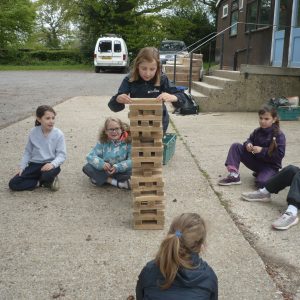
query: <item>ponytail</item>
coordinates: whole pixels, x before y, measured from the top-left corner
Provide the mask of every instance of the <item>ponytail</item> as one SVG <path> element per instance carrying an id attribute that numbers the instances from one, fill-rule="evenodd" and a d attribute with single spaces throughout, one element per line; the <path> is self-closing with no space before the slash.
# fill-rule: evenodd
<path id="1" fill-rule="evenodd" d="M 194 268 L 191 257 L 192 252 L 199 253 L 202 246 L 205 240 L 206 235 L 206 231 L 204 222 L 198 214 L 192 213 L 185 213 L 174 219 L 172 223 L 168 234 L 161 244 L 160 248 L 156 256 L 155 261 L 159 268 L 161 273 L 165 279 L 164 283 L 160 285 L 162 289 L 168 289 L 172 284 L 180 267 L 190 269 Z"/>
<path id="2" fill-rule="evenodd" d="M 273 126 L 273 136 L 272 141 L 268 149 L 268 155 L 271 157 L 272 156 L 274 151 L 277 150 L 278 146 L 276 139 L 279 133 L 279 122 L 278 118 L 277 118 Z"/>

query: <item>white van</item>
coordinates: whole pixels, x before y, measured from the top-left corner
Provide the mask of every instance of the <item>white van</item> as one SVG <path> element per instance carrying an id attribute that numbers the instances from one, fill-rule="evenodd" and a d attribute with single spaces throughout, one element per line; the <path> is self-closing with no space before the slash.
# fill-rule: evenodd
<path id="1" fill-rule="evenodd" d="M 94 60 L 95 72 L 98 73 L 102 70 L 107 69 L 117 69 L 123 72 L 127 72 L 129 67 L 129 60 L 127 47 L 125 42 L 122 38 L 115 35 L 107 35 L 100 37 L 97 41 L 94 53 Z"/>

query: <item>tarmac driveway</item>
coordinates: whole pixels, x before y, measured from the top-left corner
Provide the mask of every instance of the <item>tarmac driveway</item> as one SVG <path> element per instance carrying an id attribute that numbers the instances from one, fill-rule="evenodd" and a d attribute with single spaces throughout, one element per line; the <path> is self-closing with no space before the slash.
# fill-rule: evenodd
<path id="1" fill-rule="evenodd" d="M 76 96 L 90 96 L 111 95 L 115 93 L 118 87 L 125 74 L 111 73 L 103 73 L 97 74 L 92 72 L 82 71 L 0 71 L 0 128 L 6 127 L 7 125 L 31 115 L 39 105 L 44 104 L 54 105 Z"/>

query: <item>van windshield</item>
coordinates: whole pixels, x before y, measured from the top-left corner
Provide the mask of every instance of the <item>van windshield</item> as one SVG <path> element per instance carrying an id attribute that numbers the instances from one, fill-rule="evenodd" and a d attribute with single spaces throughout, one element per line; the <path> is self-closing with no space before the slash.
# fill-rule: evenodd
<path id="1" fill-rule="evenodd" d="M 160 46 L 160 51 L 180 51 L 184 49 L 185 48 L 185 44 L 182 42 L 162 42 Z"/>
<path id="2" fill-rule="evenodd" d="M 102 41 L 99 42 L 99 47 L 98 51 L 100 52 L 104 52 L 111 53 L 112 51 L 112 42 L 108 40 L 104 41 L 106 40 Z"/>

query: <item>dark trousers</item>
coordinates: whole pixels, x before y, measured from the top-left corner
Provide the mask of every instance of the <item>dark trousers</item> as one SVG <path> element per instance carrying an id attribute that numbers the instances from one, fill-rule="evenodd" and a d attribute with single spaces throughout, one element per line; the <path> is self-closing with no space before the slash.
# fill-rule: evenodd
<path id="1" fill-rule="evenodd" d="M 257 159 L 255 155 L 247 151 L 243 145 L 238 143 L 233 143 L 230 148 L 227 157 L 225 164 L 227 167 L 228 171 L 238 171 L 241 162 L 248 168 L 253 171 L 257 173 L 255 182 L 257 187 L 260 188 L 264 187 L 267 180 L 273 176 L 278 173 L 278 169 L 276 169 L 268 164 L 262 161 Z"/>
<path id="2" fill-rule="evenodd" d="M 47 163 L 33 163 L 31 162 L 23 171 L 21 175 L 22 176 L 17 175 L 12 178 L 9 182 L 9 186 L 11 190 L 18 191 L 29 190 L 33 190 L 37 185 L 38 181 L 42 184 L 51 184 L 56 176 L 60 173 L 60 167 L 54 168 L 52 170 L 48 171 L 43 171 L 42 173 L 41 168 Z"/>
<path id="3" fill-rule="evenodd" d="M 106 172 L 103 170 L 99 170 L 93 167 L 91 164 L 87 163 L 82 169 L 85 174 L 89 177 L 95 181 L 96 185 L 101 186 L 105 183 L 107 182 L 108 177 L 111 177 L 116 179 L 117 181 L 122 182 L 123 182 L 129 179 L 131 175 L 131 171 L 120 173 L 116 173 L 112 175 L 110 175 Z"/>
<path id="4" fill-rule="evenodd" d="M 281 171 L 267 181 L 265 187 L 270 193 L 277 193 L 287 187 L 290 186 L 290 188 L 287 197 L 287 203 L 296 206 L 299 210 L 300 208 L 300 168 L 297 167 L 292 165 L 289 165 L 281 170 Z"/>

